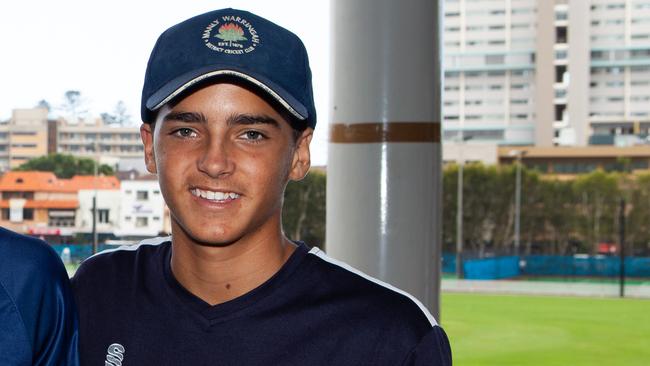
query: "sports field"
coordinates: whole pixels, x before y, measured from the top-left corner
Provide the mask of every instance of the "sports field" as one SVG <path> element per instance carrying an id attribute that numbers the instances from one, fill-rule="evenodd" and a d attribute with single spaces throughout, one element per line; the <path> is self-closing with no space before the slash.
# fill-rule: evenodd
<path id="1" fill-rule="evenodd" d="M 542 365 L 546 366 L 559 365 L 565 366 L 596 365 L 620 366 L 650 365 L 650 300 L 561 297 L 495 295 L 452 293 L 442 293 L 442 324 L 449 336 L 453 350 L 454 366 Z"/>

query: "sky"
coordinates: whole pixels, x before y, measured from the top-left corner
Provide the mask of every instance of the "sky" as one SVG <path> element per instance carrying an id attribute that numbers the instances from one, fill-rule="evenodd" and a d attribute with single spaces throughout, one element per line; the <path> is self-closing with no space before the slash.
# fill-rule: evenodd
<path id="1" fill-rule="evenodd" d="M 315 136 L 312 142 L 312 165 L 325 165 L 327 158 L 327 127 L 329 120 L 329 1 L 270 0 L 211 0 L 176 1 L 100 0 L 21 0 L 23 1 L 0 1 L 0 120 L 9 119 L 14 108 L 31 108 L 44 98 L 54 107 L 61 106 L 66 90 L 79 90 L 91 114 L 98 116 L 103 112 L 113 112 L 118 101 L 125 103 L 134 123 L 140 124 L 139 111 L 141 89 L 148 57 L 159 34 L 169 27 L 190 17 L 212 10 L 228 7 L 248 10 L 281 25 L 297 34 L 304 41 L 309 54 L 318 119 Z"/>

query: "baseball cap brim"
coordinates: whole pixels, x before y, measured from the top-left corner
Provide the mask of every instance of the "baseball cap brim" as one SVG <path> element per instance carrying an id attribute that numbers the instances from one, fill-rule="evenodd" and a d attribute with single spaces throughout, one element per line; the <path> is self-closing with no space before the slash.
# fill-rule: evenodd
<path id="1" fill-rule="evenodd" d="M 182 93 L 194 85 L 205 80 L 222 76 L 233 76 L 249 82 L 258 87 L 287 109 L 292 115 L 300 120 L 305 120 L 309 118 L 308 112 L 307 108 L 283 88 L 270 80 L 248 70 L 230 65 L 211 65 L 179 76 L 163 85 L 161 88 L 149 97 L 146 102 L 146 108 L 150 111 L 156 111 L 166 104 L 173 100 Z"/>

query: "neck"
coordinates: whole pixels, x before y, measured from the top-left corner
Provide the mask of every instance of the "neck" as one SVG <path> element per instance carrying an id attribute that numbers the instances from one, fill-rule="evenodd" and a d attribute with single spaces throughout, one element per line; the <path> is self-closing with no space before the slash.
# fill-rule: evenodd
<path id="1" fill-rule="evenodd" d="M 181 228 L 176 225 L 172 224 L 172 246 L 171 269 L 174 276 L 179 283 L 194 295 L 211 305 L 219 304 L 243 295 L 257 287 L 273 276 L 282 266 L 293 252 L 296 246 L 284 236 L 278 227 L 276 235 L 258 235 L 252 238 L 244 238 L 226 246 L 209 246 L 198 244 L 183 232 Z"/>

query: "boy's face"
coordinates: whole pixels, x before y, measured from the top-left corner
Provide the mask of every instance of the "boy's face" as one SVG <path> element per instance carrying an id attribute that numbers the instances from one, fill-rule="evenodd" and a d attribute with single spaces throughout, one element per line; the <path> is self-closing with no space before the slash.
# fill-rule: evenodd
<path id="1" fill-rule="evenodd" d="M 241 86 L 225 83 L 217 83 L 195 91 L 173 106 L 164 106 L 159 112 L 154 126 L 143 123 L 141 134 L 145 147 L 145 159 L 148 171 L 158 174 L 161 190 L 172 216 L 172 230 L 179 230 L 196 243 L 211 245 L 228 245 L 244 237 L 254 235 L 267 235 L 279 229 L 284 189 L 288 180 L 300 180 L 309 170 L 309 144 L 313 130 L 307 129 L 294 143 L 293 130 L 280 113 L 255 93 Z"/>

